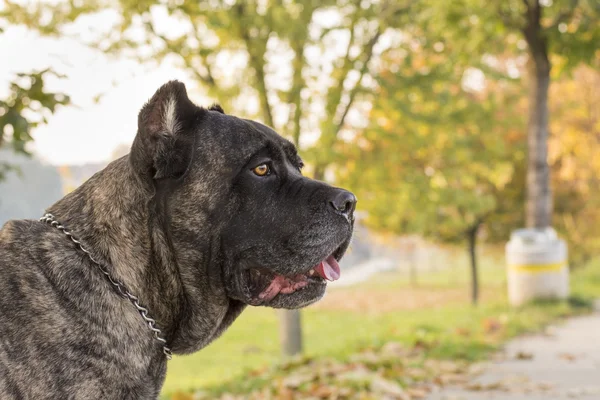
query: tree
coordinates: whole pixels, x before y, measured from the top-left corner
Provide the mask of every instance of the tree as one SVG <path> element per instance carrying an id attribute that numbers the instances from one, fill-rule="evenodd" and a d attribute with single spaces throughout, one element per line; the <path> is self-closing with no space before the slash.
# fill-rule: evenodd
<path id="1" fill-rule="evenodd" d="M 528 57 L 529 107 L 528 140 L 529 153 L 527 175 L 527 227 L 543 228 L 551 226 L 552 202 L 547 148 L 549 115 L 548 104 L 548 93 L 550 85 L 551 57 L 555 53 L 561 57 L 567 57 L 562 63 L 572 66 L 591 60 L 600 38 L 600 4 L 593 0 L 568 0 L 549 2 L 541 0 L 522 0 L 523 5 L 518 18 L 501 6 L 499 12 L 506 26 L 513 29 L 518 29 L 527 43 Z"/>
<path id="2" fill-rule="evenodd" d="M 347 163 L 338 178 L 356 192 L 368 214 L 366 221 L 371 227 L 400 234 L 415 233 L 447 242 L 466 241 L 471 263 L 472 279 L 472 302 L 477 303 L 479 294 L 476 248 L 478 234 L 485 223 L 501 216 L 506 211 L 511 214 L 520 200 L 518 172 L 525 159 L 521 130 L 523 122 L 520 118 L 520 88 L 506 75 L 505 66 L 499 61 L 495 69 L 496 79 L 487 79 L 480 88 L 469 81 L 470 65 L 464 63 L 463 55 L 456 52 L 451 42 L 431 40 L 424 31 L 417 30 L 408 38 L 413 52 L 393 51 L 384 66 L 388 72 L 382 76 L 375 102 L 369 117 L 371 125 L 355 139 L 359 147 L 347 146 Z"/>
<path id="3" fill-rule="evenodd" d="M 550 90 L 550 100 L 549 109 L 553 116 L 550 126 L 549 157 L 552 173 L 553 186 L 555 190 L 555 225 L 558 231 L 566 236 L 570 250 L 570 265 L 576 267 L 597 255 L 600 250 L 600 226 L 597 222 L 600 218 L 600 162 L 597 155 L 600 151 L 600 90 L 600 53 L 590 66 L 579 66 L 570 74 L 566 74 L 552 83 Z"/>
<path id="4" fill-rule="evenodd" d="M 66 94 L 47 91 L 45 87 L 45 79 L 50 76 L 58 77 L 60 76 L 48 68 L 41 71 L 17 74 L 15 80 L 10 83 L 8 96 L 5 100 L 0 99 L 0 148 L 9 148 L 15 152 L 25 155 L 30 155 L 26 145 L 33 140 L 31 133 L 36 126 L 47 122 L 47 118 L 56 111 L 57 106 L 69 104 L 70 99 Z M 15 167 L 8 161 L 0 160 L 0 180 L 4 179 L 8 171 Z"/>
<path id="5" fill-rule="evenodd" d="M 438 30 L 446 30 L 465 52 L 482 57 L 491 57 L 510 49 L 515 60 L 526 56 L 527 64 L 525 80 L 527 84 L 529 101 L 527 137 L 528 149 L 526 215 L 527 227 L 544 228 L 551 225 L 552 199 L 548 161 L 548 91 L 552 75 L 552 63 L 556 66 L 554 77 L 582 63 L 588 63 L 592 60 L 600 38 L 600 4 L 595 0 L 516 0 L 498 2 L 494 5 L 482 0 L 459 0 L 438 5 Z"/>

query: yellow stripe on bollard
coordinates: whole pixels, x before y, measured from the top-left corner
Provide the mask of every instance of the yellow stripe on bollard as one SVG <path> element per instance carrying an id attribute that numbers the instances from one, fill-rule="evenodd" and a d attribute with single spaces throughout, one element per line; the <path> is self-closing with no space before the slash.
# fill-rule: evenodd
<path id="1" fill-rule="evenodd" d="M 517 272 L 525 272 L 534 274 L 539 273 L 558 271 L 566 267 L 566 262 L 558 262 L 560 263 L 546 264 L 537 264 L 509 265 L 510 269 Z"/>

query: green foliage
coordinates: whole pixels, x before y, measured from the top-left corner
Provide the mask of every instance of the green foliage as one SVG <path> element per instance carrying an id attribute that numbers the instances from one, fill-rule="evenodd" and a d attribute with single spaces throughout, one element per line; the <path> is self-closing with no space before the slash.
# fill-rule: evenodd
<path id="1" fill-rule="evenodd" d="M 541 17 L 538 29 L 540 38 L 544 40 L 548 46 L 547 53 L 553 55 L 553 60 L 561 71 L 570 70 L 581 63 L 588 63 L 592 61 L 600 39 L 600 4 L 595 0 L 555 0 L 546 2 L 537 0 L 509 0 L 491 3 L 484 0 L 460 0 L 449 2 L 438 2 L 434 0 L 425 0 L 430 6 L 430 12 L 420 21 L 427 27 L 429 32 L 435 32 L 458 46 L 463 58 L 487 55 L 510 54 L 514 57 L 528 51 L 527 46 L 517 42 L 525 37 L 524 32 L 528 23 L 528 8 L 532 11 L 539 2 Z"/>
<path id="2" fill-rule="evenodd" d="M 415 16 L 416 24 L 407 26 L 403 32 L 411 52 L 400 49 L 390 50 L 370 117 L 371 125 L 344 149 L 347 162 L 340 176 L 341 182 L 358 192 L 362 208 L 368 212 L 367 222 L 373 227 L 399 233 L 416 232 L 446 240 L 455 240 L 476 223 L 486 220 L 488 237 L 493 240 L 505 240 L 510 230 L 522 224 L 525 180 L 525 121 L 526 109 L 523 92 L 516 86 L 524 72 L 522 56 L 527 49 L 527 42 L 523 40 L 527 13 L 526 2 L 513 0 L 492 5 L 480 0 L 461 0 L 449 2 L 424 2 L 430 6 Z M 560 73 L 581 62 L 592 62 L 599 32 L 599 6 L 593 1 L 558 1 L 542 7 L 540 35 L 547 43 Z M 464 79 L 474 72 L 483 74 L 485 88 L 469 88 Z"/>
<path id="3" fill-rule="evenodd" d="M 561 77 L 555 81 L 550 90 L 550 110 L 553 116 L 550 126 L 551 133 L 549 147 L 550 162 L 553 173 L 553 184 L 555 213 L 553 224 L 568 241 L 571 266 L 578 266 L 596 256 L 600 250 L 600 226 L 597 222 L 600 218 L 600 161 L 596 155 L 600 149 L 600 92 L 600 56 L 589 66 L 580 66 L 569 74 Z"/>
<path id="4" fill-rule="evenodd" d="M 17 74 L 15 80 L 10 83 L 8 97 L 0 101 L 0 148 L 9 148 L 17 153 L 28 155 L 27 144 L 33 140 L 31 134 L 32 129 L 41 124 L 47 122 L 48 116 L 56 111 L 57 106 L 68 104 L 70 99 L 66 94 L 47 91 L 44 84 L 48 76 L 61 77 L 50 69 L 46 69 L 41 71 Z M 4 178 L 6 172 L 12 168 L 11 164 L 0 160 L 0 181 Z"/>
<path id="5" fill-rule="evenodd" d="M 551 180 L 546 160 L 548 128 L 547 114 L 548 106 L 547 93 L 549 77 L 557 77 L 566 71 L 571 71 L 581 63 L 589 63 L 594 60 L 600 39 L 600 3 L 594 0 L 510 0 L 493 4 L 480 0 L 462 0 L 455 2 L 448 2 L 437 9 L 439 22 L 437 32 L 450 32 L 449 37 L 467 54 L 473 54 L 486 64 L 491 65 L 500 57 L 508 55 L 516 62 L 525 59 L 528 66 L 526 74 L 521 71 L 519 75 L 526 75 L 525 82 L 530 92 L 528 139 L 529 162 L 527 172 L 527 225 L 532 226 L 547 226 L 551 224 Z"/>
<path id="6" fill-rule="evenodd" d="M 340 182 L 357 192 L 362 208 L 368 210 L 367 223 L 377 229 L 400 233 L 415 232 L 447 241 L 462 240 L 466 232 L 501 210 L 513 212 L 521 199 L 517 190 L 506 192 L 517 183 L 517 174 L 525 159 L 522 130 L 524 124 L 518 108 L 520 89 L 507 77 L 495 81 L 487 79 L 483 88 L 469 89 L 464 80 L 468 65 L 462 65 L 450 43 L 432 42 L 415 32 L 414 40 L 419 40 L 410 54 L 390 53 L 386 65 L 391 71 L 384 74 L 370 116 L 371 124 L 357 139 L 358 147 L 348 146 L 347 164 L 340 174 Z"/>
<path id="7" fill-rule="evenodd" d="M 100 1 L 75 2 L 71 1 L 45 2 L 27 3 L 5 0 L 2 9 L 0 9 L 0 23 L 5 23 L 17 25 L 24 25 L 45 35 L 52 36 L 62 36 L 61 28 L 68 22 L 73 21 L 81 15 L 91 13 L 97 11 L 108 4 Z M 0 33 L 2 33 L 1 26 Z"/>
<path id="8" fill-rule="evenodd" d="M 549 7 L 545 7 L 542 22 L 542 33 L 547 39 L 549 47 L 549 54 L 553 55 L 553 60 L 557 75 L 564 71 L 571 71 L 582 63 L 587 64 L 593 62 L 600 40 L 600 3 L 596 0 L 554 0 Z"/>

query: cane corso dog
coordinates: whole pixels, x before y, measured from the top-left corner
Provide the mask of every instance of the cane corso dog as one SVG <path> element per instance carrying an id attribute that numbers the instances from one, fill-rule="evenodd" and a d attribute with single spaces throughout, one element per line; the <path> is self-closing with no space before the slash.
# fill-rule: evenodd
<path id="1" fill-rule="evenodd" d="M 265 125 L 225 114 L 219 105 L 204 109 L 190 102 L 183 84 L 174 80 L 161 87 L 143 107 L 138 116 L 138 130 L 129 155 L 115 161 L 51 207 L 43 220 L 8 221 L 0 232 L 0 399 L 156 399 L 164 379 L 170 353 L 189 354 L 206 346 L 230 326 L 247 305 L 294 309 L 309 305 L 323 296 L 327 282 L 340 278 L 339 262 L 352 236 L 356 198 L 349 192 L 302 176 L 303 164 L 294 146 Z"/>

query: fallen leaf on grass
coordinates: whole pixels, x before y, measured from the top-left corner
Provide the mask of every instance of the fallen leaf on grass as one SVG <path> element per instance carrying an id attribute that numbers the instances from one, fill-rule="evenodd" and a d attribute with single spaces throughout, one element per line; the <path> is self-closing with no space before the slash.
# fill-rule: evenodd
<path id="1" fill-rule="evenodd" d="M 376 376 L 372 380 L 370 386 L 371 391 L 384 395 L 390 396 L 396 399 L 403 400 L 410 400 L 410 397 L 398 383 Z"/>
<path id="2" fill-rule="evenodd" d="M 506 387 L 503 381 L 497 381 L 483 384 L 485 383 L 472 383 L 466 386 L 465 388 L 470 391 L 493 391 L 506 390 Z"/>
<path id="3" fill-rule="evenodd" d="M 484 364 L 480 363 L 476 363 L 478 364 L 473 364 L 468 367 L 467 370 L 467 374 L 471 376 L 471 377 L 475 377 L 480 375 L 484 372 L 486 368 Z"/>
<path id="4" fill-rule="evenodd" d="M 221 400 L 239 400 L 240 397 L 239 396 L 229 395 L 231 394 L 226 394 L 221 397 Z"/>
<path id="5" fill-rule="evenodd" d="M 415 400 L 421 399 L 425 399 L 429 393 L 431 391 L 424 388 L 410 388 L 405 391 L 410 395 L 411 400 L 412 399 L 416 399 Z"/>
<path id="6" fill-rule="evenodd" d="M 439 341 L 437 340 L 429 341 L 421 339 L 417 339 L 414 344 L 413 349 L 417 351 L 420 351 L 429 350 L 439 345 Z"/>
<path id="7" fill-rule="evenodd" d="M 322 385 L 311 391 L 311 394 L 317 398 L 326 399 L 333 397 L 332 394 L 333 394 L 335 389 L 329 386 Z"/>
<path id="8" fill-rule="evenodd" d="M 552 390 L 555 388 L 554 384 L 547 382 L 537 382 L 539 383 L 535 384 L 536 388 L 543 392 Z"/>
<path id="9" fill-rule="evenodd" d="M 530 360 L 534 358 L 533 354 L 531 353 L 526 352 L 522 351 L 516 352 L 515 359 L 520 360 Z"/>
<path id="10" fill-rule="evenodd" d="M 336 392 L 337 398 L 342 399 L 350 398 L 352 396 L 353 392 L 353 390 L 349 388 L 345 387 L 338 387 Z"/>
<path id="11" fill-rule="evenodd" d="M 352 356 L 345 362 L 331 359 L 299 358 L 293 359 L 281 366 L 265 369 L 252 375 L 261 379 L 260 387 L 250 392 L 221 394 L 220 400 L 293 400 L 297 399 L 308 400 L 412 400 L 425 399 L 431 388 L 432 379 L 442 385 L 465 384 L 469 377 L 466 361 L 457 361 L 426 359 L 424 353 L 396 342 L 390 342 L 380 348 L 370 348 Z M 425 340 L 416 346 L 436 346 L 435 341 Z M 196 398 L 184 398 L 176 400 L 196 400 Z"/>
<path id="12" fill-rule="evenodd" d="M 454 374 L 463 373 L 466 371 L 466 364 L 463 362 L 457 362 L 446 360 L 441 360 L 429 359 L 424 362 L 424 367 L 433 372 L 440 373 L 450 373 Z"/>
<path id="13" fill-rule="evenodd" d="M 354 362 L 372 364 L 377 364 L 381 361 L 382 357 L 378 354 L 373 351 L 366 351 L 359 353 L 355 354 L 350 357 L 350 361 Z"/>
<path id="14" fill-rule="evenodd" d="M 460 336 L 467 337 L 471 336 L 472 334 L 471 330 L 467 328 L 464 328 L 460 327 L 455 329 L 455 333 Z"/>
<path id="15" fill-rule="evenodd" d="M 411 378 L 418 381 L 425 379 L 428 375 L 426 371 L 424 369 L 415 367 L 411 367 L 406 369 L 405 372 L 406 375 Z"/>
<path id="16" fill-rule="evenodd" d="M 251 377 L 255 377 L 260 376 L 264 374 L 268 371 L 268 367 L 261 367 L 263 368 L 258 368 L 250 371 L 246 374 Z"/>
<path id="17" fill-rule="evenodd" d="M 388 342 L 380 349 L 380 354 L 398 357 L 409 357 L 414 354 L 414 350 L 410 349 L 406 347 L 402 344 L 397 342 Z"/>
<path id="18" fill-rule="evenodd" d="M 558 355 L 558 357 L 567 361 L 573 362 L 577 360 L 578 356 L 575 355 L 570 353 L 562 353 Z"/>
<path id="19" fill-rule="evenodd" d="M 434 379 L 435 382 L 441 386 L 446 386 L 458 384 L 464 384 L 468 379 L 468 377 L 462 374 L 458 374 L 448 373 L 446 374 L 442 374 L 438 376 Z"/>
<path id="20" fill-rule="evenodd" d="M 306 374 L 294 374 L 287 377 L 283 379 L 282 384 L 287 387 L 292 388 L 297 388 L 303 384 L 311 382 L 315 379 L 315 374 L 308 373 Z"/>
<path id="21" fill-rule="evenodd" d="M 499 319 L 493 318 L 485 318 L 482 322 L 483 329 L 486 334 L 492 334 L 497 332 L 501 330 L 504 326 L 504 325 Z"/>
<path id="22" fill-rule="evenodd" d="M 294 391 L 289 388 L 285 387 L 280 387 L 277 393 L 277 399 L 280 400 L 294 400 Z"/>
<path id="23" fill-rule="evenodd" d="M 371 380 L 376 374 L 364 367 L 359 367 L 355 369 L 344 373 L 338 376 L 338 380 L 344 381 L 359 382 L 367 382 Z"/>

